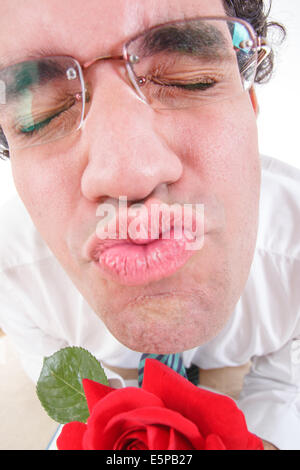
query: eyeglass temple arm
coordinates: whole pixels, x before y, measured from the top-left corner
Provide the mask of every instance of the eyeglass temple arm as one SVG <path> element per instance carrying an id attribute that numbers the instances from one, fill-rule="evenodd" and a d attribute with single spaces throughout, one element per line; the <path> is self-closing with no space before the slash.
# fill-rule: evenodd
<path id="1" fill-rule="evenodd" d="M 266 38 L 258 37 L 258 43 L 257 47 L 258 51 L 258 56 L 257 65 L 259 66 L 271 52 L 271 48 Z"/>
<path id="2" fill-rule="evenodd" d="M 268 57 L 271 52 L 271 48 L 266 39 L 267 38 L 258 37 L 257 42 L 257 67 L 260 66 L 263 61 Z M 253 59 L 250 59 L 244 66 L 241 70 L 241 73 L 245 73 L 252 65 L 253 63 Z"/>

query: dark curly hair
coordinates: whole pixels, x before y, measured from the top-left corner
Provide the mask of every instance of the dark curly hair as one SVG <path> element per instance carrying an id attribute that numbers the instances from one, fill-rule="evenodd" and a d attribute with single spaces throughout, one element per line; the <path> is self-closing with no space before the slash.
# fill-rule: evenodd
<path id="1" fill-rule="evenodd" d="M 272 21 L 268 21 L 268 17 L 272 6 L 272 0 L 269 0 L 269 5 L 266 9 L 266 0 L 223 0 L 224 7 L 227 15 L 243 19 L 250 23 L 258 36 L 267 37 L 270 28 L 276 28 L 280 31 L 281 43 L 284 39 L 286 34 L 285 28 L 280 24 Z M 274 65 L 274 50 L 272 50 L 268 57 L 264 60 L 257 70 L 255 81 L 257 83 L 264 83 L 270 79 Z"/>

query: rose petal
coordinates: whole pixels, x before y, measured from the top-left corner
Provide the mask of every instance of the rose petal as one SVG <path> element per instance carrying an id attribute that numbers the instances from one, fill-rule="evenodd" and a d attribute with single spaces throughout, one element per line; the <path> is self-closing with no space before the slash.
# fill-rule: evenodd
<path id="1" fill-rule="evenodd" d="M 111 450 L 114 443 L 114 441 L 109 440 L 109 436 L 106 435 L 106 427 L 112 418 L 125 412 L 149 406 L 158 407 L 164 407 L 163 402 L 157 397 L 150 393 L 134 387 L 127 387 L 122 389 L 117 389 L 107 395 L 94 406 L 90 417 L 88 420 L 88 428 L 84 438 L 84 446 L 89 449 L 102 450 Z"/>
<path id="2" fill-rule="evenodd" d="M 114 442 L 118 440 L 120 435 L 131 429 L 146 429 L 148 426 L 157 427 L 157 441 L 154 441 L 153 431 L 150 435 L 151 439 L 148 443 L 149 450 L 166 450 L 166 437 L 164 431 L 161 436 L 159 430 L 164 426 L 167 430 L 172 428 L 184 437 L 184 449 L 177 449 L 182 450 L 186 449 L 186 442 L 190 442 L 188 449 L 203 449 L 204 443 L 203 439 L 194 423 L 188 420 L 176 412 L 165 408 L 157 407 L 144 407 L 119 414 L 112 418 L 106 427 L 102 437 L 102 445 L 101 449 L 106 450 L 111 449 Z"/>
<path id="3" fill-rule="evenodd" d="M 227 449 L 247 449 L 249 434 L 244 416 L 232 399 L 223 395 L 204 390 L 196 386 L 167 366 L 160 362 L 154 359 L 146 359 L 145 363 L 143 384 L 142 389 L 154 394 L 162 399 L 166 407 L 177 411 L 191 421 L 194 422 L 204 437 L 210 434 L 217 434 L 224 443 Z"/>
<path id="4" fill-rule="evenodd" d="M 148 448 L 152 450 L 164 450 L 168 449 L 168 447 L 170 439 L 170 429 L 169 427 L 156 424 L 152 424 L 154 425 L 146 425 Z"/>
<path id="5" fill-rule="evenodd" d="M 60 434 L 56 442 L 58 450 L 83 450 L 83 437 L 85 432 L 87 428 L 86 424 L 79 422 L 71 422 L 64 425 Z"/>
<path id="6" fill-rule="evenodd" d="M 172 428 L 171 430 L 170 428 L 170 433 L 168 446 L 165 448 L 168 450 L 192 450 L 195 448 L 191 446 L 191 444 L 183 435 Z M 201 449 L 198 445 L 197 450 L 202 450 L 202 446 Z"/>
<path id="7" fill-rule="evenodd" d="M 129 444 L 126 450 L 149 450 L 147 446 L 145 446 L 141 443 L 136 441 L 134 441 L 130 444 Z"/>
<path id="8" fill-rule="evenodd" d="M 130 429 L 123 433 L 119 438 L 114 445 L 113 450 L 149 450 L 147 442 L 147 434 L 144 429 Z"/>
<path id="9" fill-rule="evenodd" d="M 247 449 L 248 450 L 264 450 L 264 446 L 262 440 L 257 436 L 256 435 L 249 432 L 248 438 Z"/>
<path id="10" fill-rule="evenodd" d="M 226 448 L 220 437 L 214 434 L 210 434 L 206 439 L 205 444 L 205 450 L 226 450 Z"/>
<path id="11" fill-rule="evenodd" d="M 90 412 L 91 414 L 94 407 L 94 406 L 108 394 L 114 391 L 115 391 L 115 389 L 110 387 L 91 380 L 89 379 L 83 379 L 82 382 L 88 406 Z"/>
<path id="12" fill-rule="evenodd" d="M 152 424 L 154 425 L 147 425 L 148 448 L 152 450 L 193 450 L 194 448 L 189 440 L 183 435 L 179 432 L 175 430 L 171 427 L 164 425 Z"/>

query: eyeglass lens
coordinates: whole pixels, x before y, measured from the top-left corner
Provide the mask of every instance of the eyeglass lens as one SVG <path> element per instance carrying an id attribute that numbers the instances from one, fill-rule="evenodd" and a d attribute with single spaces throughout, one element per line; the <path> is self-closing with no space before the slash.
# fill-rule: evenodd
<path id="1" fill-rule="evenodd" d="M 217 19 L 197 19 L 166 24 L 150 29 L 127 43 L 125 47 L 126 56 L 130 59 L 126 63 L 131 79 L 149 104 L 154 108 L 167 109 L 195 108 L 232 97 L 250 88 L 253 82 L 256 70 L 257 55 L 253 33 L 243 22 Z M 28 61 L 14 65 L 0 71 L 0 82 L 5 87 L 5 105 L 0 107 L 0 124 L 3 131 L 0 135 L 0 147 L 24 148 L 42 144 L 61 138 L 78 129 L 82 123 L 86 98 L 81 68 L 76 60 L 68 57 L 54 57 Z"/>
<path id="2" fill-rule="evenodd" d="M 152 29 L 130 42 L 127 46 L 127 55 L 134 58 L 130 66 L 145 98 L 148 103 L 155 108 L 190 108 L 205 105 L 229 98 L 246 90 L 252 85 L 256 68 L 256 53 L 250 31 L 243 23 L 223 20 L 203 20 L 198 20 L 174 23 Z"/>
<path id="3" fill-rule="evenodd" d="M 72 132 L 80 126 L 83 113 L 84 89 L 82 82 L 80 66 L 74 59 L 66 57 L 54 57 L 25 62 L 9 67 L 0 73 L 0 80 L 4 80 L 6 87 L 6 95 L 5 112 L 0 110 L 1 123 L 7 142 L 15 148 L 24 148 L 51 141 L 56 140 Z"/>

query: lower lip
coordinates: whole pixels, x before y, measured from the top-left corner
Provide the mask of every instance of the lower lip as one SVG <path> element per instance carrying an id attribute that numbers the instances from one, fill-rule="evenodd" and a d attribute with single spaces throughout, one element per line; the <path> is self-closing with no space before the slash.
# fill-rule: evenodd
<path id="1" fill-rule="evenodd" d="M 183 235 L 183 239 L 171 239 L 166 240 L 162 239 L 156 240 L 144 245 L 136 244 L 122 243 L 106 249 L 100 256 L 96 264 L 101 270 L 113 280 L 121 284 L 136 286 L 159 280 L 173 274 L 184 265 L 193 254 L 193 251 L 188 249 L 188 241 Z"/>

